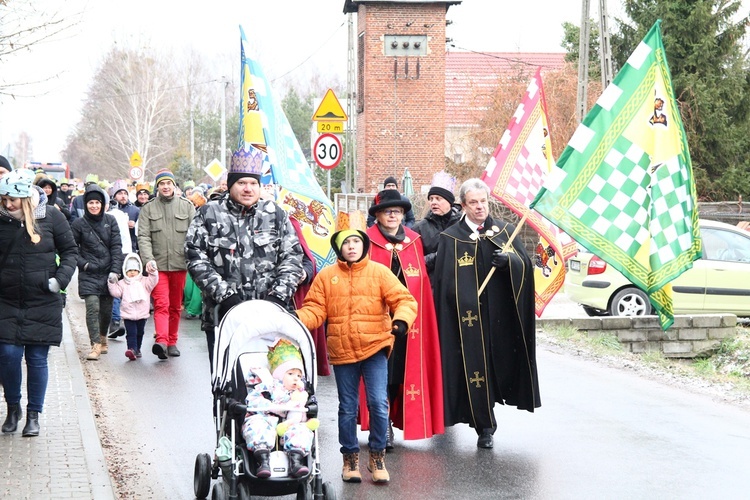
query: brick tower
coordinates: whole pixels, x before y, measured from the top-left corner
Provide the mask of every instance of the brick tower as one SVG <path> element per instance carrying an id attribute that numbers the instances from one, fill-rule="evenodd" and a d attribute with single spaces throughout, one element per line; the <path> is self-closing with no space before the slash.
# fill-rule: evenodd
<path id="1" fill-rule="evenodd" d="M 356 96 L 357 140 L 357 187 L 365 192 L 375 192 L 386 177 L 391 175 L 401 180 L 407 167 L 412 176 L 414 191 L 418 193 L 422 185 L 429 185 L 434 173 L 445 167 L 445 55 L 446 11 L 452 5 L 461 4 L 461 0 L 421 1 L 345 0 L 344 13 L 357 13 L 357 77 Z"/>

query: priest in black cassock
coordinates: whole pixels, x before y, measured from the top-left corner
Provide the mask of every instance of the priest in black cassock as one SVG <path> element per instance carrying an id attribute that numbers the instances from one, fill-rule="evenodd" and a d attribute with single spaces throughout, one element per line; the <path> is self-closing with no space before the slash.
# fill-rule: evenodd
<path id="1" fill-rule="evenodd" d="M 489 217 L 489 188 L 481 179 L 469 179 L 460 187 L 459 198 L 465 213 L 461 220 L 441 233 L 439 239 L 433 285 L 440 335 L 444 391 L 445 426 L 466 422 L 478 433 L 477 447 L 492 448 L 497 423 L 493 411 L 495 403 L 506 404 L 532 412 L 541 405 L 539 392 L 535 352 L 535 318 L 533 265 L 519 237 L 515 238 L 506 253 L 501 251 L 515 229 L 513 225 Z M 494 273 L 480 296 L 477 292 L 487 276 L 494 267 Z"/>

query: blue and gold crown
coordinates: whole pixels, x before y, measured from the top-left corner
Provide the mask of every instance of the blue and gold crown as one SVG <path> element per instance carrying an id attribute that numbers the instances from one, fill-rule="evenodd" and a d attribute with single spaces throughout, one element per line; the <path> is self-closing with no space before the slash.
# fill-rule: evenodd
<path id="1" fill-rule="evenodd" d="M 259 149 L 251 145 L 247 145 L 235 151 L 232 156 L 229 173 L 238 173 L 261 176 L 263 169 L 264 157 L 265 153 Z"/>

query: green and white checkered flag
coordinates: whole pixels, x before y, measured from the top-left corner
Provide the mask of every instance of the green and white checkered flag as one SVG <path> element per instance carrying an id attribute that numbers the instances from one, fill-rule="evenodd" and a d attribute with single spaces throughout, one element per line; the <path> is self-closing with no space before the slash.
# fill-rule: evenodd
<path id="1" fill-rule="evenodd" d="M 702 255 L 692 168 L 685 133 L 675 99 L 660 31 L 660 21 L 657 21 L 575 132 L 530 208 L 534 208 L 586 248 L 620 271 L 637 286 L 646 292 L 659 315 L 662 328 L 667 329 L 674 322 L 670 282 L 692 266 L 692 262 Z"/>

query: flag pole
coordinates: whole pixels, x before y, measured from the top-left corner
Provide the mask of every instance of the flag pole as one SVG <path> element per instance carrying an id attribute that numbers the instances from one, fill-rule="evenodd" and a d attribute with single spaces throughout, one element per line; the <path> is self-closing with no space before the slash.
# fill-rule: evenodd
<path id="1" fill-rule="evenodd" d="M 527 210 L 513 232 L 508 240 L 503 247 L 502 252 L 505 253 L 519 232 L 521 228 L 525 222 L 527 218 L 529 211 Z M 489 272 L 481 286 L 478 291 L 478 296 L 480 296 L 483 291 L 494 273 L 496 268 L 493 266 Z"/>

